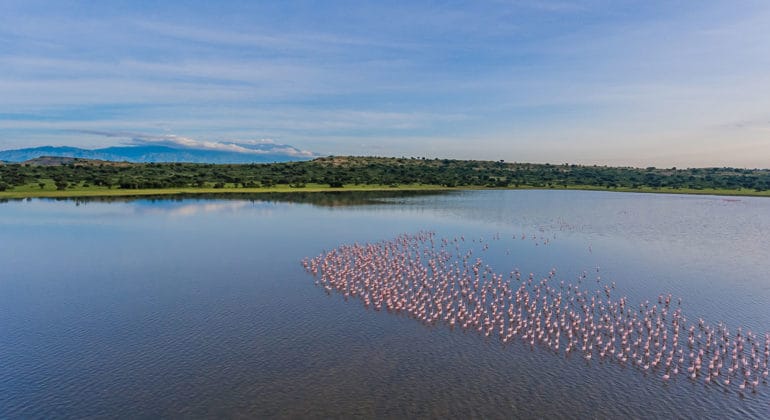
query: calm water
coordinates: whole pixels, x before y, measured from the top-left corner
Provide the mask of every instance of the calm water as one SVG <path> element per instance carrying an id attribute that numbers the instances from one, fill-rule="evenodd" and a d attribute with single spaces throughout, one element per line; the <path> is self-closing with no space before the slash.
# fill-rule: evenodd
<path id="1" fill-rule="evenodd" d="M 298 262 L 344 243 L 388 240 L 401 233 L 432 229 L 441 237 L 491 238 L 499 232 L 501 239 L 480 256 L 501 273 L 516 268 L 542 276 L 555 267 L 561 280 L 572 281 L 585 270 L 617 283 L 616 294 L 628 296 L 630 302 L 654 301 L 661 292 L 682 297 L 685 315 L 764 333 L 770 329 L 770 199 L 553 191 L 482 191 L 438 195 L 354 194 L 100 201 L 29 200 L 0 203 L 0 418 L 167 417 L 597 417 L 770 418 L 770 386 L 760 385 L 758 393 L 744 395 L 680 378 L 668 383 L 614 363 L 568 358 L 518 344 L 508 345 L 441 326 L 428 327 L 403 316 L 365 309 L 361 303 L 322 293 Z"/>

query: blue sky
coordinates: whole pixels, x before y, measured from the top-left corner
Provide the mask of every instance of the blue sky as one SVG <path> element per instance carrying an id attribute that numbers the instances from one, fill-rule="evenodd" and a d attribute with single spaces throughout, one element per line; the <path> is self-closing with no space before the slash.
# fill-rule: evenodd
<path id="1" fill-rule="evenodd" d="M 92 148 L 132 142 L 132 138 L 153 139 L 181 138 L 202 141 L 272 140 L 323 154 L 448 157 L 516 161 L 647 166 L 715 166 L 770 167 L 770 1 L 481 0 L 477 1 L 366 1 L 188 2 L 123 1 L 103 2 L 0 0 L 0 149 L 50 145 L 70 145 Z"/>

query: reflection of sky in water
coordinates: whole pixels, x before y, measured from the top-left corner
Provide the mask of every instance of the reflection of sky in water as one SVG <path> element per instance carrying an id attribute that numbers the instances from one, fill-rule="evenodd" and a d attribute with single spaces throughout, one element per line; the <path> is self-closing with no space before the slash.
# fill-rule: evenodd
<path id="1" fill-rule="evenodd" d="M 683 298 L 687 316 L 765 331 L 770 325 L 770 200 L 766 199 L 560 191 L 482 191 L 386 199 L 378 204 L 347 206 L 325 199 L 316 206 L 306 196 L 301 203 L 239 199 L 138 200 L 121 202 L 29 200 L 0 203 L 0 355 L 0 407 L 7 395 L 37 398 L 40 418 L 58 407 L 109 406 L 116 411 L 144 402 L 145 416 L 159 415 L 154 408 L 174 405 L 157 397 L 167 392 L 186 405 L 253 404 L 251 414 L 277 413 L 269 408 L 314 404 L 315 411 L 327 401 L 355 405 L 386 389 L 388 396 L 375 401 L 409 401 L 410 396 L 427 393 L 422 403 L 449 395 L 461 413 L 468 407 L 495 407 L 492 397 L 510 410 L 512 397 L 521 411 L 536 416 L 588 415 L 600 407 L 607 416 L 640 416 L 632 407 L 658 406 L 657 416 L 670 414 L 673 408 L 702 415 L 716 409 L 753 416 L 768 405 L 765 396 L 742 402 L 736 397 L 684 385 L 661 389 L 659 383 L 599 365 L 590 368 L 545 354 L 488 346 L 476 337 L 423 328 L 399 317 L 365 312 L 359 305 L 324 296 L 301 270 L 299 260 L 346 243 L 385 240 L 404 232 L 433 229 L 441 237 L 466 236 L 466 245 L 500 273 L 516 268 L 542 275 L 555 266 L 560 280 L 573 281 L 583 270 L 618 284 L 616 291 L 636 303 L 667 292 Z M 286 386 L 297 390 L 300 401 L 287 402 Z M 452 387 L 436 389 L 436 381 L 458 381 Z M 474 240 L 482 237 L 491 247 L 483 252 Z M 608 402 L 586 394 L 592 392 L 618 399 Z M 591 383 L 591 390 L 576 390 L 573 383 Z M 475 411 L 492 417 L 508 411 Z M 353 360 L 335 356 L 341 347 Z M 189 397 L 191 388 L 208 398 Z M 504 370 L 475 377 L 493 367 Z M 83 389 L 100 400 L 85 398 Z M 367 395 L 347 399 L 360 390 Z M 85 416 L 100 413 L 74 410 Z"/>
<path id="2" fill-rule="evenodd" d="M 274 203 L 241 201 L 225 201 L 221 202 L 207 202 L 193 203 L 187 202 L 169 203 L 173 205 L 159 206 L 154 205 L 144 206 L 141 205 L 133 207 L 137 214 L 157 214 L 168 217 L 186 217 L 201 214 L 216 214 L 222 216 L 232 215 L 238 212 L 248 211 L 252 214 L 256 212 L 263 215 L 269 216 L 275 205 Z"/>
<path id="3" fill-rule="evenodd" d="M 431 228 L 444 236 L 466 234 L 469 240 L 476 235 L 490 238 L 499 231 L 503 240 L 523 234 L 550 241 L 547 247 L 535 248 L 531 240 L 502 241 L 500 251 L 513 249 L 512 255 L 488 255 L 484 257 L 507 273 L 515 266 L 528 271 L 546 271 L 554 265 L 572 278 L 579 272 L 601 266 L 605 279 L 620 282 L 629 294 L 652 298 L 649 294 L 668 291 L 682 295 L 708 297 L 709 306 L 716 307 L 721 293 L 741 295 L 748 308 L 758 308 L 769 296 L 767 274 L 770 270 L 770 200 L 762 198 L 741 198 L 562 191 L 478 191 L 400 198 L 383 198 L 381 204 L 363 206 L 317 207 L 307 204 L 239 199 L 228 200 L 182 199 L 177 200 L 147 199 L 116 203 L 31 200 L 6 204 L 0 208 L 13 217 L 0 218 L 0 224 L 7 232 L 25 225 L 44 224 L 66 229 L 67 224 L 98 231 L 98 226 L 111 225 L 120 231 L 133 224 L 146 227 L 157 225 L 157 236 L 173 235 L 175 231 L 164 232 L 162 228 L 173 227 L 187 231 L 219 230 L 236 234 L 252 232 L 275 235 L 280 243 L 306 236 L 305 243 L 323 243 L 326 249 L 348 240 L 367 241 L 389 238 L 399 233 Z M 252 220 L 255 216 L 269 221 L 257 222 Z M 716 310 L 727 315 L 729 311 Z"/>
<path id="4" fill-rule="evenodd" d="M 550 252 L 549 263 L 571 274 L 600 265 L 603 279 L 623 285 L 622 292 L 643 299 L 653 299 L 661 292 L 676 293 L 692 303 L 695 311 L 703 311 L 721 319 L 744 323 L 766 329 L 770 322 L 770 312 L 765 309 L 770 302 L 770 201 L 764 198 L 666 195 L 573 191 L 480 191 L 410 199 L 402 211 L 413 209 L 417 213 L 429 213 L 440 218 L 463 220 L 466 226 L 489 231 L 524 231 L 531 235 L 555 238 L 549 249 L 538 253 L 540 258 Z"/>
<path id="5" fill-rule="evenodd" d="M 56 223 L 61 224 L 82 222 L 87 223 L 95 220 L 110 221 L 117 217 L 155 215 L 173 218 L 207 214 L 225 216 L 246 211 L 268 215 L 279 204 L 274 202 L 242 200 L 222 200 L 218 201 L 189 199 L 183 200 L 146 200 L 138 199 L 133 201 L 113 203 L 81 201 L 79 202 L 62 200 L 54 201 L 43 200 L 19 201 L 8 204 L 17 206 L 13 219 L 5 218 L 5 224 L 34 223 Z M 52 210 L 56 212 L 56 218 L 41 218 L 41 216 L 50 216 Z M 0 220 L 1 226 L 4 220 Z"/>
<path id="6" fill-rule="evenodd" d="M 559 191 L 484 191 L 412 200 L 411 205 L 433 209 L 437 214 L 498 224 L 502 227 L 516 225 L 553 232 L 582 234 L 587 240 L 600 240 L 604 238 L 622 238 L 628 242 L 644 242 L 652 244 L 663 244 L 674 250 L 688 250 L 695 254 L 704 253 L 723 256 L 725 251 L 734 256 L 746 257 L 756 260 L 768 260 L 770 256 L 770 200 L 763 198 L 742 198 L 738 199 L 707 196 L 691 196 Z"/>

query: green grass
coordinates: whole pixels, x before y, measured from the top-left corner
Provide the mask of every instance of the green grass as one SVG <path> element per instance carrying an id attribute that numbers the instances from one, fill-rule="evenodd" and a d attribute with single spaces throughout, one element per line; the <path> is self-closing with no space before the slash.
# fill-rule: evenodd
<path id="1" fill-rule="evenodd" d="M 713 189 L 657 188 L 648 187 L 630 188 L 623 187 L 613 188 L 586 185 L 576 186 L 540 187 L 526 186 L 503 188 L 494 188 L 474 186 L 452 187 L 446 187 L 438 185 L 418 184 L 408 184 L 395 186 L 383 185 L 346 185 L 340 188 L 331 188 L 325 184 L 308 184 L 304 187 L 298 188 L 285 185 L 279 185 L 271 187 L 247 188 L 237 188 L 231 184 L 222 188 L 204 187 L 149 189 L 125 189 L 91 186 L 85 187 L 81 185 L 71 186 L 64 190 L 57 190 L 53 181 L 47 181 L 42 189 L 36 184 L 29 184 L 0 192 L 0 199 L 13 199 L 39 197 L 55 198 L 76 197 L 142 196 L 157 195 L 252 193 L 324 192 L 341 191 L 422 191 L 506 189 L 520 189 L 525 190 L 536 189 L 577 190 L 610 191 L 645 193 L 714 195 L 729 196 L 751 196 L 770 197 L 770 191 L 758 191 L 747 189 Z"/>

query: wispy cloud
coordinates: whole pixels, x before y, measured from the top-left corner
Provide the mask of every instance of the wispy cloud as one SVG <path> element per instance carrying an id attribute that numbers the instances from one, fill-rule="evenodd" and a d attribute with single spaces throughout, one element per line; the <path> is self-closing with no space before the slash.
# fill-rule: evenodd
<path id="1" fill-rule="evenodd" d="M 127 132 L 117 132 L 86 130 L 74 130 L 79 133 L 106 137 L 119 139 L 122 143 L 130 145 L 162 145 L 177 148 L 218 151 L 248 154 L 283 154 L 295 157 L 313 157 L 317 155 L 312 152 L 298 149 L 292 146 L 278 143 L 271 139 L 224 141 L 217 141 L 201 140 L 173 134 L 147 134 Z"/>
<path id="2" fill-rule="evenodd" d="M 732 166 L 770 166 L 760 160 L 770 154 L 764 122 L 770 100 L 764 92 L 770 91 L 770 4 L 753 0 L 737 6 L 721 2 L 703 3 L 696 9 L 685 3 L 616 2 L 607 0 L 503 0 L 487 2 L 329 2 L 313 9 L 268 2 L 244 2 L 184 7 L 172 3 L 74 6 L 11 0 L 2 3 L 0 30 L 0 148 L 53 144 L 100 147 L 110 142 L 147 142 L 253 153 L 258 147 L 238 139 L 275 139 L 298 147 L 332 154 L 362 154 L 421 155 L 494 159 L 678 166 L 719 163 Z M 83 136 L 81 129 L 117 134 Z"/>

